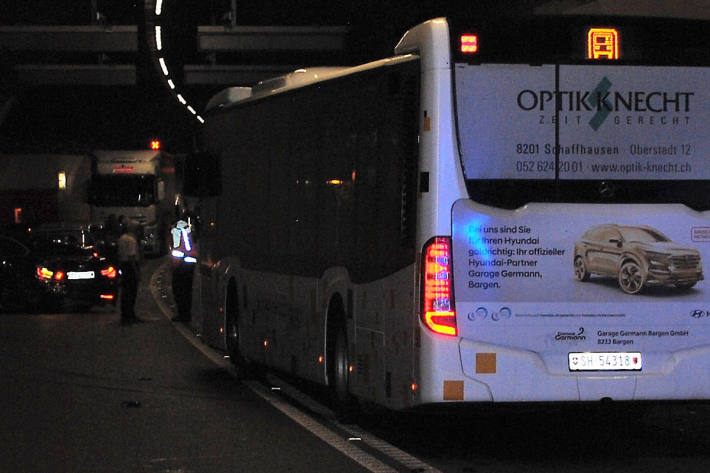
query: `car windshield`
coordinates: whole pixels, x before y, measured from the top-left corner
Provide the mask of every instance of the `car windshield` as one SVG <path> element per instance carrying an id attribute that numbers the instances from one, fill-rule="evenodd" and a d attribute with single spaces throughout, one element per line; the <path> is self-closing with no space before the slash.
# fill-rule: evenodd
<path id="1" fill-rule="evenodd" d="M 632 227 L 621 227 L 619 230 L 623 237 L 624 241 L 652 243 L 657 242 L 668 242 L 670 239 L 658 231 L 646 228 Z"/>

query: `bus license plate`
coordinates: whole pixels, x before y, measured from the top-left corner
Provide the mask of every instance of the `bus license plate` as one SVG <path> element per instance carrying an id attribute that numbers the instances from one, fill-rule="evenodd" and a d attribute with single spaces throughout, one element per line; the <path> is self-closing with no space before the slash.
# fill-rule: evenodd
<path id="1" fill-rule="evenodd" d="M 640 352 L 581 352 L 579 353 L 568 353 L 569 371 L 642 371 L 642 356 Z"/>
<path id="2" fill-rule="evenodd" d="M 94 279 L 95 276 L 94 271 L 87 271 L 71 272 L 71 271 L 67 273 L 67 278 L 71 280 L 84 279 Z"/>

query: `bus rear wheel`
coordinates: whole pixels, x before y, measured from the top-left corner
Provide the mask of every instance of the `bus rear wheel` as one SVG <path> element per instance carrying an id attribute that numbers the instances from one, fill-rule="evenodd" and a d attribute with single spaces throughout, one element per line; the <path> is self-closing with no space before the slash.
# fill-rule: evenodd
<path id="1" fill-rule="evenodd" d="M 226 337 L 225 343 L 230 360 L 236 369 L 238 378 L 242 379 L 250 378 L 251 372 L 248 362 L 243 356 L 240 347 L 242 336 L 239 325 L 239 314 L 237 293 L 234 285 L 230 284 L 227 294 L 225 311 L 226 315 L 225 325 Z"/>
<path id="2" fill-rule="evenodd" d="M 336 330 L 334 342 L 333 357 L 333 376 L 332 391 L 337 417 L 340 422 L 349 423 L 354 421 L 357 415 L 357 404 L 355 399 L 350 393 L 349 381 L 350 371 L 350 365 L 345 327 L 341 325 Z"/>

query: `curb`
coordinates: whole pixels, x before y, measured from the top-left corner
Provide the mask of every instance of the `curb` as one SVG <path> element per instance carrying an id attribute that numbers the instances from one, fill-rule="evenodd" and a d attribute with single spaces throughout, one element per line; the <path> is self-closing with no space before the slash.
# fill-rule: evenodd
<path id="1" fill-rule="evenodd" d="M 176 312 L 176 307 L 170 286 L 171 273 L 170 266 L 170 260 L 162 262 L 159 267 L 155 270 L 151 276 L 150 285 L 150 290 L 153 300 L 160 309 L 164 316 L 170 321 Z"/>

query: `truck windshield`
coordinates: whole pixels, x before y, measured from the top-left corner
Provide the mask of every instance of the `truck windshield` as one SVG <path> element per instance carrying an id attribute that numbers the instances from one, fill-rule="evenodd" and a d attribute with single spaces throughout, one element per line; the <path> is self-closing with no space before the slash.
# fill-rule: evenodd
<path id="1" fill-rule="evenodd" d="M 149 175 L 109 175 L 105 176 L 93 176 L 89 192 L 89 203 L 93 205 L 104 207 L 139 206 L 145 207 L 156 203 L 155 180 L 155 176 Z"/>

